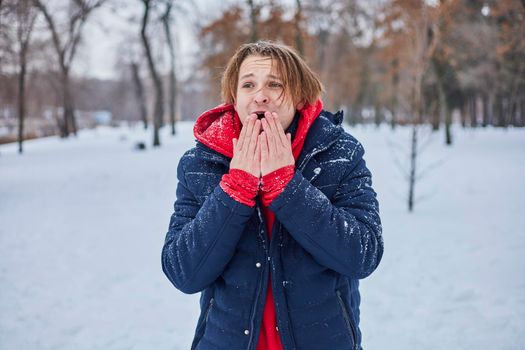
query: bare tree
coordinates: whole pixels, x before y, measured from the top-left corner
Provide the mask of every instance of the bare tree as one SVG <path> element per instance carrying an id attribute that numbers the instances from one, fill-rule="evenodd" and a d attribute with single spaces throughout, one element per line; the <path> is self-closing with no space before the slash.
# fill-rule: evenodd
<path id="1" fill-rule="evenodd" d="M 24 124 L 27 110 L 26 95 L 26 79 L 27 73 L 28 55 L 31 37 L 38 12 L 30 0 L 19 0 L 21 1 L 8 0 L 0 4 L 0 27 L 2 34 L 0 41 L 7 46 L 1 50 L 12 61 L 14 70 L 16 70 L 17 91 L 16 98 L 18 126 L 17 140 L 19 153 L 23 154 Z M 12 24 L 6 26 L 4 22 Z"/>
<path id="2" fill-rule="evenodd" d="M 156 147 L 160 146 L 159 130 L 161 126 L 164 112 L 164 99 L 162 83 L 153 58 L 150 42 L 147 33 L 147 29 L 149 21 L 150 12 L 152 7 L 152 0 L 142 0 L 144 7 L 141 30 L 141 37 L 145 52 L 151 77 L 155 88 L 155 100 L 153 122 L 153 146 Z"/>
<path id="3" fill-rule="evenodd" d="M 416 66 L 414 70 L 413 103 L 413 111 L 415 119 L 412 125 L 411 148 L 411 157 L 409 183 L 408 210 L 413 212 L 414 202 L 414 198 L 416 179 L 416 168 L 418 152 L 418 126 L 422 124 L 423 120 L 423 84 L 424 74 L 427 69 L 437 44 L 437 40 L 436 31 L 431 28 L 432 24 L 430 18 L 429 9 L 426 4 L 422 2 L 419 9 L 419 15 L 413 24 L 412 28 L 415 40 Z"/>
<path id="4" fill-rule="evenodd" d="M 418 166 L 416 172 L 416 167 L 413 163 L 420 161 L 421 157 L 424 153 L 428 146 L 432 144 L 435 140 L 435 133 L 429 128 L 419 127 L 415 129 L 416 137 L 411 138 L 410 152 L 406 158 L 406 149 L 405 145 L 400 144 L 391 138 L 387 140 L 388 147 L 391 153 L 394 164 L 399 171 L 403 179 L 409 183 L 413 180 L 414 182 L 420 182 L 446 161 L 443 159 L 437 159 L 428 164 L 423 167 Z M 425 197 L 429 197 L 431 193 L 422 194 L 416 197 L 413 192 L 408 195 L 398 194 L 404 201 L 409 200 L 412 195 L 412 208 L 408 210 L 412 211 L 416 203 L 420 203 Z"/>
<path id="5" fill-rule="evenodd" d="M 424 1 L 402 0 L 393 0 L 385 6 L 386 18 L 391 29 L 393 23 L 397 23 L 399 28 L 395 31 L 390 30 L 389 35 L 394 39 L 399 38 L 399 34 L 411 39 L 405 42 L 407 48 L 411 54 L 404 63 L 410 82 L 410 102 L 408 108 L 412 117 L 410 121 L 412 125 L 411 137 L 410 160 L 408 175 L 408 210 L 412 213 L 414 206 L 415 188 L 417 179 L 418 147 L 418 130 L 423 123 L 423 116 L 425 103 L 423 91 L 425 74 L 429 67 L 439 40 L 439 32 L 436 28 L 436 11 Z"/>
<path id="6" fill-rule="evenodd" d="M 57 26 L 57 21 L 44 1 L 40 0 L 33 0 L 34 4 L 38 7 L 44 16 L 46 22 L 51 34 L 53 45 L 57 55 L 58 63 L 60 74 L 60 84 L 62 96 L 63 114 L 63 122 L 61 126 L 61 137 L 68 137 L 71 131 L 76 135 L 77 127 L 74 112 L 74 104 L 73 95 L 71 90 L 70 73 L 71 67 L 79 44 L 81 40 L 83 27 L 91 13 L 105 2 L 105 0 L 73 0 L 70 3 L 70 13 L 68 17 L 67 28 L 63 34 Z"/>
<path id="7" fill-rule="evenodd" d="M 175 115 L 176 113 L 176 109 L 177 83 L 175 69 L 175 53 L 174 46 L 171 29 L 172 18 L 171 17 L 171 13 L 173 6 L 173 0 L 167 0 L 165 6 L 165 10 L 161 18 L 162 20 L 164 30 L 168 47 L 169 54 L 170 60 L 169 83 L 169 109 L 170 115 L 169 115 L 171 127 L 171 134 L 174 135 L 176 134 L 176 129 L 175 125 L 176 121 Z"/>
<path id="8" fill-rule="evenodd" d="M 144 82 L 142 75 L 142 68 L 144 60 L 143 47 L 141 39 L 135 33 L 131 34 L 122 42 L 119 51 L 119 58 L 116 64 L 120 67 L 125 67 L 123 71 L 121 72 L 123 77 L 129 77 L 131 81 L 134 98 L 133 105 L 138 108 L 138 115 L 143 124 L 144 129 L 147 130 L 149 125 L 148 116 L 148 112 L 146 94 Z M 133 18 L 129 20 L 130 24 L 136 24 Z"/>
<path id="9" fill-rule="evenodd" d="M 24 122 L 26 110 L 26 87 L 25 89 L 27 66 L 27 57 L 31 36 L 38 13 L 30 0 L 20 0 L 15 3 L 16 23 L 17 28 L 16 29 L 17 34 L 19 66 L 18 81 L 18 118 L 19 122 L 18 135 L 18 150 L 21 155 L 23 152 L 24 126 Z"/>

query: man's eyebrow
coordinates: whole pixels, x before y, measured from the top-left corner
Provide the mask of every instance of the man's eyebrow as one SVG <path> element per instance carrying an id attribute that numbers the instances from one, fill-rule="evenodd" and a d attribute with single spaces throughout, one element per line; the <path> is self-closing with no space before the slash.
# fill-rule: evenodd
<path id="1" fill-rule="evenodd" d="M 246 74 L 240 77 L 239 80 L 246 78 L 253 77 L 254 75 L 253 73 L 250 73 Z"/>
<path id="2" fill-rule="evenodd" d="M 247 74 L 246 74 L 240 77 L 239 80 L 241 80 L 247 78 L 253 77 L 254 75 L 253 73 L 249 73 Z M 275 75 L 271 74 L 269 74 L 268 77 L 272 79 L 282 80 L 281 78 Z"/>

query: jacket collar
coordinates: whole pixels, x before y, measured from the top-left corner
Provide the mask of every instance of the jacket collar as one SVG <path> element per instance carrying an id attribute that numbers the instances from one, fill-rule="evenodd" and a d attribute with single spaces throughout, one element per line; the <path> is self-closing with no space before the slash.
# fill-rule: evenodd
<path id="1" fill-rule="evenodd" d="M 342 124 L 343 116 L 342 110 L 334 114 L 327 111 L 323 110 L 312 126 L 309 131 L 309 137 L 307 137 L 301 153 L 296 162 L 299 169 L 303 168 L 312 156 L 325 150 L 336 141 L 343 132 Z"/>

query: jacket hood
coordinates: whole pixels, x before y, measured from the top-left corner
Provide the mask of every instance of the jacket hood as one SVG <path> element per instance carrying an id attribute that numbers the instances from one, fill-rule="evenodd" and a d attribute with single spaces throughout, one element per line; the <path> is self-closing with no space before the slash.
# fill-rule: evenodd
<path id="1" fill-rule="evenodd" d="M 233 138 L 238 138 L 242 127 L 240 120 L 232 104 L 222 104 L 205 112 L 198 117 L 194 127 L 194 134 L 197 140 L 217 152 L 230 158 L 233 158 Z M 300 110 L 298 111 L 300 115 L 296 132 L 292 142 L 292 149 L 294 157 L 297 160 L 307 136 L 308 131 L 322 110 L 322 102 L 319 98 L 313 105 L 307 104 Z"/>
<path id="2" fill-rule="evenodd" d="M 222 104 L 205 112 L 198 117 L 194 126 L 194 135 L 198 141 L 221 154 L 231 158 L 233 157 L 233 144 L 232 139 L 238 137 L 242 126 L 239 118 L 232 104 Z"/>

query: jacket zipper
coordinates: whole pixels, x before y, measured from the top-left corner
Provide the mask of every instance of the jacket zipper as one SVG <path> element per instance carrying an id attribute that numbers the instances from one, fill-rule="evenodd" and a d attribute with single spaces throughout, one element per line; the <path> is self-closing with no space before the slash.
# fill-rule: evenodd
<path id="1" fill-rule="evenodd" d="M 263 288 L 263 284 L 265 279 L 265 274 L 263 270 L 262 276 L 263 275 L 259 282 L 259 285 L 254 303 L 254 308 L 253 313 L 251 317 L 250 324 L 250 336 L 247 348 L 249 350 L 251 349 L 255 334 L 255 317 L 257 313 L 258 306 L 258 302 Z M 267 241 L 264 237 L 264 227 L 265 223 L 264 222 L 262 213 L 258 204 L 257 209 L 260 220 L 260 224 L 258 232 L 261 234 L 264 246 L 265 256 L 266 254 L 266 260 L 264 265 L 264 269 L 266 269 L 268 265 L 269 259 L 269 254 L 267 246 Z"/>
<path id="2" fill-rule="evenodd" d="M 247 349 L 250 350 L 254 335 L 255 331 L 254 326 L 254 318 L 257 311 L 257 305 L 260 295 L 261 290 L 264 289 L 262 285 L 263 281 L 261 281 L 256 295 L 254 313 L 250 322 L 251 332 L 249 341 Z M 299 170 L 303 170 L 306 165 L 312 157 L 321 152 L 327 149 L 338 140 L 334 139 L 333 141 L 327 144 L 323 148 L 315 149 L 307 155 L 298 167 Z M 260 217 L 261 225 L 265 226 L 264 222 L 263 215 L 260 209 L 260 205 L 257 205 L 258 216 Z M 265 244 L 264 247 L 267 258 L 266 265 L 267 266 L 270 259 L 269 251 L 268 250 L 266 240 L 263 238 Z M 295 348 L 295 342 L 293 338 L 293 333 L 289 330 L 290 335 L 292 338 L 293 348 Z M 269 269 L 271 269 L 271 262 L 269 265 Z M 314 177 L 315 178 L 318 174 L 315 174 Z M 354 337 L 354 345 L 355 343 L 355 335 Z M 354 334 L 352 330 L 352 335 Z M 264 232 L 261 233 L 264 235 Z M 261 230 L 258 231 L 261 232 Z M 264 278 L 264 272 L 263 275 Z"/>
<path id="3" fill-rule="evenodd" d="M 278 330 L 278 336 L 281 340 L 282 345 L 284 350 L 296 349 L 294 336 L 291 330 L 290 318 L 288 313 L 288 321 L 285 325 L 283 318 L 282 312 L 287 313 L 288 312 L 287 307 L 281 312 L 282 308 L 279 310 L 275 304 L 276 312 L 276 318 Z M 282 254 L 282 250 L 281 248 L 283 243 L 282 224 L 275 218 L 274 224 L 272 228 L 272 237 L 268 257 L 270 273 L 270 277 L 272 275 L 272 271 L 275 271 L 275 260 L 270 262 L 270 257 L 275 250 L 277 250 L 279 254 Z M 286 298 L 285 292 L 283 290 L 283 297 L 285 301 L 284 305 L 288 305 Z M 274 290 L 278 289 L 273 286 L 273 284 L 277 281 L 272 277 L 272 286 Z M 288 331 L 288 338 L 283 335 Z M 275 299 L 276 292 L 274 292 L 274 301 Z M 288 347 L 289 342 L 292 346 Z M 288 339 L 288 343 L 286 342 Z"/>
<path id="4" fill-rule="evenodd" d="M 356 333 L 352 323 L 349 315 L 345 306 L 339 290 L 336 290 L 336 292 L 339 304 L 342 310 L 343 316 L 347 325 L 349 331 L 350 331 L 352 338 L 353 343 L 352 346 L 353 349 L 357 350 L 357 344 Z"/>

